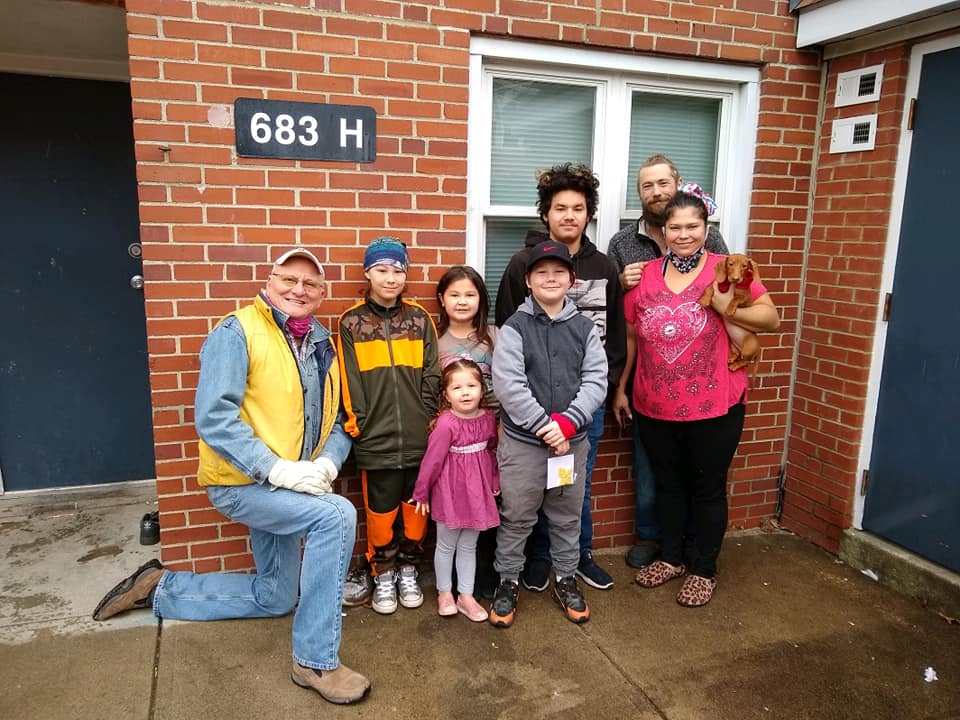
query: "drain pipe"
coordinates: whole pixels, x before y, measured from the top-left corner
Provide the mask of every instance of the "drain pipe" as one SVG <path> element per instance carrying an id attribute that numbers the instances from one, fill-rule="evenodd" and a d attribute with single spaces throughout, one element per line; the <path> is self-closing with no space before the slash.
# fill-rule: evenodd
<path id="1" fill-rule="evenodd" d="M 786 469 L 786 465 L 782 464 L 778 475 L 777 486 L 777 502 L 774 517 L 778 525 L 782 517 L 785 489 Z"/>

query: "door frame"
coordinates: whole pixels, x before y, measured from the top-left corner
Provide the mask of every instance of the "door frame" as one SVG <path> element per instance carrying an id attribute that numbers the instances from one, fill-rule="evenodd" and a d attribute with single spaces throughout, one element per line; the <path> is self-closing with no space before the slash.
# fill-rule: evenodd
<path id="1" fill-rule="evenodd" d="M 53 5 L 49 1 L 17 0 L 11 8 L 12 19 L 22 21 L 25 27 L 38 27 L 50 32 L 24 36 L 29 46 L 17 52 L 0 52 L 0 72 L 91 80 L 130 83 L 129 56 L 122 60 L 112 57 L 100 56 L 99 49 L 122 28 L 124 42 L 128 36 L 126 29 L 126 10 L 117 6 L 70 2 Z M 77 51 L 79 56 L 60 56 L 55 44 L 50 44 L 49 37 L 56 37 L 56 30 L 67 31 L 80 24 L 89 29 L 93 44 Z M 0 464 L 0 497 L 48 492 L 62 488 L 40 488 L 7 492 L 4 486 L 2 468 Z M 101 487 L 97 484 L 76 487 L 84 488 Z M 156 482 L 139 480 L 126 482 Z M 126 483 L 108 483 L 114 485 Z"/>
<path id="2" fill-rule="evenodd" d="M 924 57 L 929 54 L 960 47 L 960 34 L 916 44 L 911 52 L 905 89 L 898 151 L 880 288 L 880 298 L 892 291 L 902 225 L 902 219 L 913 132 L 908 127 L 910 102 L 917 98 Z M 884 302 L 880 301 L 877 307 L 871 367 L 869 371 L 860 450 L 857 467 L 852 522 L 854 528 L 862 530 L 862 525 L 866 495 L 863 491 L 863 474 L 869 468 L 871 460 L 888 325 L 882 318 Z"/>

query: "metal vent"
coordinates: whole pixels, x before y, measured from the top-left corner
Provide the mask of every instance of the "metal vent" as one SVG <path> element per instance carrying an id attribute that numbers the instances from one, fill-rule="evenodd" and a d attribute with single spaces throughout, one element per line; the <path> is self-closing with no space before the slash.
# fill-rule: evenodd
<path id="1" fill-rule="evenodd" d="M 877 74 L 872 72 L 873 73 L 864 74 L 859 77 L 858 97 L 861 98 L 875 94 L 877 83 Z"/>
<path id="2" fill-rule="evenodd" d="M 860 103 L 879 101 L 883 76 L 883 65 L 880 64 L 840 73 L 837 77 L 837 82 L 834 107 L 842 107 Z"/>
<path id="3" fill-rule="evenodd" d="M 871 127 L 871 123 L 867 122 L 862 122 L 854 125 L 852 135 L 852 143 L 855 145 L 861 145 L 869 142 Z"/>
<path id="4" fill-rule="evenodd" d="M 877 114 L 844 118 L 839 118 L 833 121 L 831 134 L 830 153 L 874 150 L 877 122 Z"/>

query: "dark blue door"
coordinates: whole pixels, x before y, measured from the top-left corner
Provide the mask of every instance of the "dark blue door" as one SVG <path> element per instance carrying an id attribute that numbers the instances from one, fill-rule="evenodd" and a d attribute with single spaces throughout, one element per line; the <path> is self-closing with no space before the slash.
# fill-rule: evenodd
<path id="1" fill-rule="evenodd" d="M 137 248 L 127 249 L 140 238 L 129 85 L 119 83 L 0 74 L 0 94 L 5 109 L 0 115 L 0 302 L 4 315 L 0 357 L 0 470 L 6 491 L 153 478 L 154 461 L 142 291 L 131 288 L 131 277 L 142 272 Z"/>
<path id="2" fill-rule="evenodd" d="M 960 144 L 957 140 L 957 119 L 960 115 L 960 95 L 955 91 L 960 73 L 960 48 L 924 55 L 915 114 L 901 229 L 887 333 L 863 525 L 867 529 L 953 570 L 960 571 L 960 346 L 960 265 L 957 260 L 960 195 Z"/>

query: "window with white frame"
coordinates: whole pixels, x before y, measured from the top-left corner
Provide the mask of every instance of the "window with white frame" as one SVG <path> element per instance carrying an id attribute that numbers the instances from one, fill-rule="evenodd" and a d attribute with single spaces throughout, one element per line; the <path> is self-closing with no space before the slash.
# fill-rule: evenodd
<path id="1" fill-rule="evenodd" d="M 586 232 L 602 251 L 618 228 L 638 220 L 642 208 L 635 187 L 638 167 L 648 156 L 662 152 L 675 162 L 684 180 L 697 182 L 718 201 L 720 211 L 710 219 L 718 223 L 731 249 L 744 249 L 756 132 L 759 73 L 756 69 L 593 50 L 577 46 L 550 46 L 488 38 L 474 38 L 471 45 L 469 139 L 467 261 L 483 273 L 492 297 L 510 256 L 522 248 L 527 229 L 543 227 L 536 213 L 536 172 L 561 162 L 582 162 L 591 166 L 600 179 L 600 200 L 597 216 Z"/>

